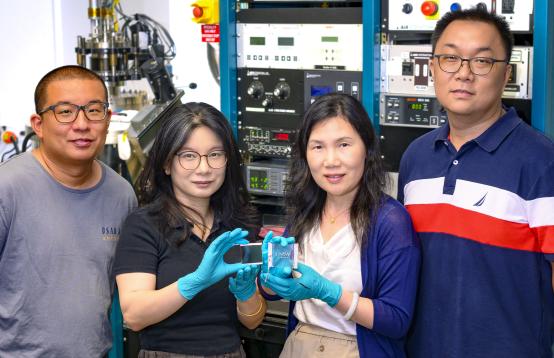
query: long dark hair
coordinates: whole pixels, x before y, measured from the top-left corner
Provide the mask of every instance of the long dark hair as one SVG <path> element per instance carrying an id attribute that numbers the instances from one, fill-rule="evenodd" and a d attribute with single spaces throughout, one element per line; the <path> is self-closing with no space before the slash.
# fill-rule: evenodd
<path id="1" fill-rule="evenodd" d="M 143 171 L 137 180 L 137 191 L 140 206 L 148 205 L 151 213 L 159 218 L 160 231 L 167 234 L 171 227 L 184 226 L 183 235 L 174 242 L 178 246 L 190 236 L 192 228 L 191 222 L 195 221 L 183 208 L 183 204 L 176 199 L 170 176 L 166 174 L 164 168 L 170 164 L 176 153 L 180 150 L 190 137 L 193 131 L 200 127 L 206 127 L 213 131 L 222 142 L 227 158 L 224 183 L 210 198 L 210 207 L 223 224 L 229 226 L 240 226 L 247 229 L 253 229 L 257 220 L 255 211 L 249 203 L 249 199 L 245 183 L 240 168 L 240 155 L 230 125 L 222 113 L 210 105 L 203 103 L 187 103 L 175 107 L 166 114 L 162 125 L 157 134 Z M 198 214 L 194 209 L 184 206 L 189 210 Z"/>
<path id="2" fill-rule="evenodd" d="M 329 94 L 321 97 L 315 101 L 305 113 L 292 154 L 292 161 L 286 199 L 291 225 L 290 234 L 295 236 L 300 243 L 304 237 L 321 219 L 327 194 L 315 182 L 309 169 L 306 154 L 308 141 L 313 128 L 316 124 L 334 117 L 344 118 L 355 129 L 362 139 L 366 149 L 366 156 L 364 164 L 364 169 L 357 193 L 350 209 L 351 224 L 357 240 L 361 245 L 365 243 L 365 232 L 371 229 L 375 216 L 384 196 L 383 191 L 387 183 L 382 163 L 377 139 L 372 126 L 370 118 L 360 102 L 351 96 L 343 94 Z"/>

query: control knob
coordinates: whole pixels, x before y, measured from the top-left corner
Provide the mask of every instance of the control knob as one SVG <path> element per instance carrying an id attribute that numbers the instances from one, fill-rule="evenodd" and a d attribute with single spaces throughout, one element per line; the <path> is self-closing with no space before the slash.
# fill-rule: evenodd
<path id="1" fill-rule="evenodd" d="M 460 11 L 462 8 L 460 4 L 456 2 L 455 2 L 451 4 L 450 9 L 451 12 Z"/>
<path id="2" fill-rule="evenodd" d="M 255 99 L 260 99 L 264 92 L 264 88 L 263 84 L 259 81 L 256 80 L 251 83 L 247 89 L 247 94 L 254 98 Z"/>
<path id="3" fill-rule="evenodd" d="M 290 86 L 285 82 L 278 82 L 276 86 L 273 93 L 277 97 L 282 100 L 283 100 L 289 97 L 290 93 Z"/>
<path id="4" fill-rule="evenodd" d="M 272 104 L 272 99 L 271 97 L 267 97 L 263 99 L 262 104 L 263 107 L 267 108 L 271 107 L 273 103 Z"/>
<path id="5" fill-rule="evenodd" d="M 483 11 L 487 11 L 487 7 L 485 3 L 481 2 L 476 5 L 476 8 Z"/>
<path id="6" fill-rule="evenodd" d="M 405 14 L 410 14 L 413 10 L 413 6 L 409 3 L 405 3 L 402 8 L 402 12 L 407 13 Z"/>

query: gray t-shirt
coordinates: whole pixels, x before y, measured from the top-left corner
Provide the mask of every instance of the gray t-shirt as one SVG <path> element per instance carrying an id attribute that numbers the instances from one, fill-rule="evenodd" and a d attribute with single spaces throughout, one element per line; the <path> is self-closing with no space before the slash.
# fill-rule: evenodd
<path id="1" fill-rule="evenodd" d="M 24 153 L 0 165 L 0 357 L 101 357 L 111 348 L 111 330 L 108 314 L 114 282 L 110 276 L 115 249 L 122 222 L 136 205 L 136 197 L 130 184 L 108 167 L 102 163 L 102 177 L 99 183 L 91 189 L 77 190 L 65 187 L 52 178 L 30 153 Z"/>

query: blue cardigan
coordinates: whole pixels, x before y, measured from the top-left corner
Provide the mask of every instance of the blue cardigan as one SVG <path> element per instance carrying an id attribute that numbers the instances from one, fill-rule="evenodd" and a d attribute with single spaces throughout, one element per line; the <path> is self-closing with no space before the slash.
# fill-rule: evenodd
<path id="1" fill-rule="evenodd" d="M 360 325 L 356 325 L 358 347 L 361 358 L 396 357 L 394 358 L 407 357 L 404 350 L 405 342 L 405 337 L 411 322 L 414 309 L 420 265 L 420 254 L 419 245 L 409 215 L 403 206 L 391 197 L 387 197 L 379 211 L 375 223 L 361 252 L 361 268 L 363 288 L 360 297 L 372 298 L 374 307 L 374 320 L 373 329 L 369 329 Z M 290 302 L 287 335 L 296 327 L 298 320 L 293 313 L 295 302 Z"/>

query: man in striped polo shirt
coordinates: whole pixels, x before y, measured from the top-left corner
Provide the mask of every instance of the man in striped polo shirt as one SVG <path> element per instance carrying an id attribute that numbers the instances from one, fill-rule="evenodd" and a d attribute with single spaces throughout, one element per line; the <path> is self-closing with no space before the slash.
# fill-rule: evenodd
<path id="1" fill-rule="evenodd" d="M 408 341 L 408 355 L 415 358 L 552 357 L 551 349 L 554 333 L 553 261 L 554 257 L 554 143 L 524 123 L 513 108 L 504 107 L 500 99 L 512 69 L 508 64 L 514 40 L 504 19 L 483 11 L 473 9 L 449 13 L 438 22 L 432 39 L 433 55 L 430 66 L 435 83 L 436 96 L 448 114 L 447 124 L 415 140 L 406 151 L 401 162 L 398 193 L 411 215 L 422 244 L 422 270 L 415 318 Z"/>

